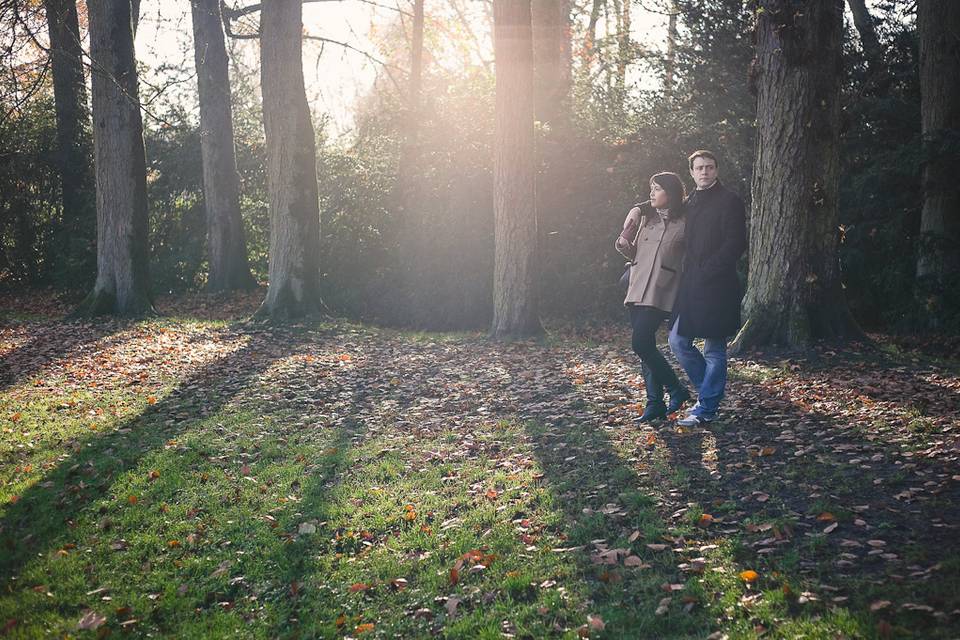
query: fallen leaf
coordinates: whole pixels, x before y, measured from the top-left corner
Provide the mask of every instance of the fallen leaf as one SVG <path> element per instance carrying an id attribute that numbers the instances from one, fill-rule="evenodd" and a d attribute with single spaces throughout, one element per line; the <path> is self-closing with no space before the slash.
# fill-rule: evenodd
<path id="1" fill-rule="evenodd" d="M 447 599 L 445 606 L 448 616 L 452 617 L 456 615 L 457 609 L 462 600 L 457 597 L 452 596 Z"/>
<path id="2" fill-rule="evenodd" d="M 362 582 L 358 582 L 351 585 L 350 590 L 351 593 L 363 592 L 369 589 L 370 585 Z"/>
<path id="3" fill-rule="evenodd" d="M 672 601 L 672 597 L 665 597 L 659 601 L 659 603 L 655 611 L 655 615 L 659 615 L 658 616 L 666 614 L 669 609 L 669 606 Z"/>
<path id="4" fill-rule="evenodd" d="M 590 629 L 596 631 L 603 631 L 605 628 L 605 624 L 601 617 L 597 615 L 591 614 L 587 616 L 587 623 Z"/>
<path id="5" fill-rule="evenodd" d="M 743 570 L 739 575 L 741 579 L 749 583 L 751 583 L 755 581 L 759 578 L 759 574 L 753 570 Z"/>
<path id="6" fill-rule="evenodd" d="M 488 489 L 485 494 L 488 499 L 493 500 L 497 498 L 498 496 L 498 492 L 494 489 Z"/>
<path id="7" fill-rule="evenodd" d="M 106 617 L 92 610 L 86 610 L 78 623 L 78 628 L 84 630 L 96 630 L 106 622 Z"/>
<path id="8" fill-rule="evenodd" d="M 361 634 L 369 632 L 375 629 L 375 623 L 362 623 L 356 627 L 354 632 L 357 634 Z"/>
<path id="9" fill-rule="evenodd" d="M 823 512 L 818 515 L 817 518 L 818 521 L 827 522 L 832 522 L 836 520 L 836 518 L 833 513 L 827 512 Z"/>
<path id="10" fill-rule="evenodd" d="M 830 533 L 837 529 L 839 525 L 839 523 L 835 522 L 831 524 L 824 528 L 823 533 L 829 534 Z"/>

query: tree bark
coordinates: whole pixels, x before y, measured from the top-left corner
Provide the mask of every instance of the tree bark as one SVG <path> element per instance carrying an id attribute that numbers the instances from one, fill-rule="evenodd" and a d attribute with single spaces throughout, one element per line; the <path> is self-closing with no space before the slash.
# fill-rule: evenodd
<path id="1" fill-rule="evenodd" d="M 494 314 L 491 333 L 494 338 L 518 337 L 540 334 L 542 330 L 538 314 L 537 275 L 536 271 L 537 227 L 534 174 L 533 48 L 530 0 L 494 0 L 495 32 L 496 89 L 494 193 L 495 243 L 494 288 Z"/>
<path id="2" fill-rule="evenodd" d="M 148 217 L 146 195 L 145 158 L 130 0 L 88 0 L 91 58 L 93 67 L 92 84 L 93 131 L 96 180 L 97 224 L 97 278 L 93 290 L 76 311 L 82 315 L 114 314 L 132 316 L 154 312 L 149 283 Z"/>
<path id="3" fill-rule="evenodd" d="M 664 77 L 664 95 L 668 100 L 672 99 L 674 87 L 674 79 L 676 64 L 676 54 L 678 35 L 677 23 L 679 11 L 679 8 L 675 0 L 670 5 L 668 20 L 667 45 L 665 58 Z"/>
<path id="4" fill-rule="evenodd" d="M 281 320 L 315 314 L 320 311 L 319 278 L 320 225 L 316 161 L 315 137 L 304 86 L 302 66 L 302 4 L 287 0 L 264 0 L 261 14 L 261 86 L 267 154 L 267 181 L 270 203 L 270 232 L 269 285 L 266 297 L 255 317 Z"/>
<path id="5" fill-rule="evenodd" d="M 204 193 L 207 227 L 208 260 L 209 266 L 207 289 L 213 292 L 252 288 L 257 285 L 250 272 L 239 201 L 239 179 L 235 154 L 228 61 L 222 24 L 220 0 L 191 0 L 195 53 L 200 111 L 200 127 Z"/>
<path id="6" fill-rule="evenodd" d="M 918 291 L 936 318 L 945 287 L 955 286 L 960 273 L 960 192 L 957 187 L 956 170 L 960 144 L 960 3 L 950 0 L 923 0 L 917 4 L 920 55 L 921 120 L 925 159 L 922 176 L 923 203 L 919 252 L 917 268 Z"/>
<path id="7" fill-rule="evenodd" d="M 569 94 L 572 86 L 571 69 L 571 0 L 533 0 L 532 9 L 535 96 L 534 103 L 536 119 L 553 127 L 565 128 L 569 120 Z"/>
<path id="8" fill-rule="evenodd" d="M 862 48 L 870 66 L 873 67 L 878 64 L 880 55 L 880 45 L 877 37 L 875 23 L 867 8 L 864 0 L 846 0 L 849 6 L 854 20 L 854 24 L 860 37 Z"/>
<path id="9" fill-rule="evenodd" d="M 82 59 L 83 53 L 75 0 L 44 0 L 49 34 L 57 128 L 57 162 L 61 179 L 62 218 L 57 233 L 56 245 L 60 267 L 58 277 L 59 282 L 71 281 L 89 287 L 96 274 L 96 194 L 93 161 L 93 152 L 89 126 L 90 116 Z"/>
<path id="10" fill-rule="evenodd" d="M 758 140 L 752 187 L 752 218 L 750 229 L 749 287 L 744 302 L 745 322 L 734 343 L 734 349 L 779 343 L 802 349 L 818 338 L 837 338 L 860 335 L 843 296 L 837 251 L 841 58 L 843 0 L 824 0 L 807 4 L 801 13 L 790 0 L 763 0 L 757 22 L 758 110 Z"/>

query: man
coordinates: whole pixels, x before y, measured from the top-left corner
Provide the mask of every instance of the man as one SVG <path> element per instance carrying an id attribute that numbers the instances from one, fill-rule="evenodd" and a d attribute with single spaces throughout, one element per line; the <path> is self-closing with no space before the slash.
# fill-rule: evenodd
<path id="1" fill-rule="evenodd" d="M 669 340 L 670 347 L 698 392 L 698 400 L 687 416 L 677 423 L 683 426 L 697 426 L 715 419 L 725 390 L 727 374 L 727 339 L 740 329 L 741 288 L 736 270 L 736 263 L 747 247 L 744 206 L 740 197 L 722 185 L 718 179 L 718 165 L 714 153 L 699 149 L 689 156 L 688 164 L 696 189 L 687 202 L 686 251 L 683 278 L 675 305 Z M 703 353 L 693 345 L 693 338 L 705 338 Z"/>

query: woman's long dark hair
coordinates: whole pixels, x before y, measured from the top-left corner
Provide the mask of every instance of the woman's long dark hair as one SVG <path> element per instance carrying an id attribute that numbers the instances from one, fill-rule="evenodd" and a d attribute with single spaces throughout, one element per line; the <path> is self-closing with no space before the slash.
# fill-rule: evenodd
<path id="1" fill-rule="evenodd" d="M 686 190 L 683 182 L 677 174 L 670 172 L 662 172 L 652 175 L 649 182 L 658 184 L 666 193 L 668 197 L 668 205 L 671 218 L 678 218 L 682 216 L 684 212 L 684 202 L 686 198 Z"/>

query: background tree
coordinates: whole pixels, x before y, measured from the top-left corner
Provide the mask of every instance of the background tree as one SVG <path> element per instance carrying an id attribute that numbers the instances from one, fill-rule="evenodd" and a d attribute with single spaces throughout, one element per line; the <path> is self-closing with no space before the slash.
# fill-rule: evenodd
<path id="1" fill-rule="evenodd" d="M 805 348 L 814 338 L 831 338 L 855 335 L 858 331 L 844 299 L 837 256 L 841 56 L 843 1 L 837 0 L 809 3 L 800 11 L 795 3 L 784 0 L 765 0 L 758 3 L 757 35 L 758 139 L 753 184 L 749 263 L 749 287 L 744 301 L 745 323 L 734 343 L 737 348 L 776 343 Z"/>
<path id="2" fill-rule="evenodd" d="M 945 295 L 951 288 L 954 297 L 960 288 L 956 281 L 960 275 L 960 190 L 957 186 L 956 170 L 960 157 L 960 46 L 960 3 L 944 0 L 925 0 L 916 4 L 920 47 L 920 75 L 922 131 L 924 142 L 924 160 L 922 178 L 923 204 L 917 275 L 920 292 L 935 317 L 941 315 Z M 955 305 L 960 299 L 951 301 Z"/>
<path id="3" fill-rule="evenodd" d="M 320 309 L 319 280 L 320 256 L 320 225 L 314 130 L 305 91 L 302 66 L 302 3 L 283 0 L 264 0 L 261 12 L 261 85 L 267 156 L 266 163 L 270 208 L 269 287 L 257 316 L 281 319 L 318 313 Z"/>
<path id="4" fill-rule="evenodd" d="M 93 152 L 89 126 L 90 120 L 83 64 L 82 40 L 75 0 L 43 0 L 47 20 L 57 128 L 56 160 L 61 180 L 62 217 L 57 231 L 56 250 L 58 267 L 54 276 L 58 281 L 85 287 L 90 286 L 96 273 L 96 198 L 93 163 Z"/>
<path id="5" fill-rule="evenodd" d="M 569 125 L 569 104 L 571 85 L 571 12 L 572 4 L 570 0 L 533 0 L 532 5 L 533 44 L 534 50 L 534 83 L 535 89 L 534 106 L 536 119 L 553 127 L 563 128 Z"/>
<path id="6" fill-rule="evenodd" d="M 148 223 L 144 147 L 134 40 L 134 21 L 130 0 L 89 0 L 90 57 L 93 68 L 92 89 L 93 131 L 97 192 L 97 276 L 94 288 L 77 310 L 79 314 L 104 314 L 137 315 L 154 311 L 149 280 Z"/>
<path id="7" fill-rule="evenodd" d="M 537 276 L 537 224 L 535 200 L 534 168 L 533 51 L 530 0 L 494 0 L 496 81 L 496 118 L 494 140 L 495 158 L 494 181 L 495 251 L 494 284 L 494 315 L 491 333 L 495 337 L 534 335 L 542 331 L 538 313 Z"/>
<path id="8" fill-rule="evenodd" d="M 240 210 L 239 181 L 235 152 L 229 73 L 219 0 L 191 0 L 195 55 L 200 113 L 200 139 L 203 162 L 203 187 L 207 226 L 208 272 L 207 288 L 211 291 L 225 291 L 235 289 L 248 289 L 256 286 L 248 265 L 246 244 Z"/>

